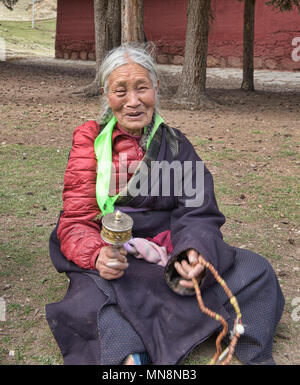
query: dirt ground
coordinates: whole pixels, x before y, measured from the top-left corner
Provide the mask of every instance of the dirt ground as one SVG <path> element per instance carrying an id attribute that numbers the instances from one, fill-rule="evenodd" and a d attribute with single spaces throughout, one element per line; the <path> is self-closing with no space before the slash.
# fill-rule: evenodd
<path id="1" fill-rule="evenodd" d="M 299 218 L 296 214 L 299 209 L 299 178 L 299 172 L 300 86 L 293 83 L 277 86 L 257 84 L 257 92 L 251 94 L 239 90 L 240 81 L 233 77 L 225 79 L 217 76 L 210 76 L 207 83 L 208 93 L 217 103 L 212 109 L 185 109 L 173 103 L 171 98 L 180 80 L 180 74 L 166 71 L 162 78 L 165 82 L 160 102 L 161 114 L 169 125 L 181 129 L 190 139 L 214 176 L 218 202 L 227 219 L 223 232 L 226 239 L 236 246 L 250 248 L 255 251 L 267 255 L 278 277 L 286 299 L 286 306 L 274 340 L 274 357 L 278 364 L 296 365 L 300 363 L 299 309 L 294 307 L 300 303 L 299 269 L 300 263 L 300 246 L 299 241 L 300 229 Z M 14 61 L 0 62 L 0 110 L 1 146 L 13 144 L 59 148 L 70 148 L 73 130 L 76 126 L 89 119 L 98 119 L 99 101 L 97 97 L 88 99 L 72 96 L 70 92 L 90 82 L 94 76 L 93 66 L 78 65 L 66 66 L 50 63 L 36 64 Z M 290 203 L 285 184 L 287 180 L 291 183 L 294 201 Z M 30 117 L 32 124 L 29 130 L 16 129 Z M 4 287 L 7 282 L 1 281 L 0 286 L 0 296 L 4 297 L 10 290 Z M 43 318 L 36 333 L 40 334 L 48 327 Z M 49 220 L 55 223 L 58 213 L 53 211 L 49 215 Z M 9 285 L 18 288 L 23 284 L 17 280 Z M 255 190 L 256 180 L 260 183 L 260 190 Z M 268 204 L 272 201 L 277 202 L 275 208 Z M 35 307 L 42 308 L 43 303 L 37 303 Z M 24 362 L 31 363 L 29 356 Z M 40 269 L 49 269 L 49 264 Z M 6 332 L 2 323 L 2 334 Z M 271 257 L 274 250 L 277 257 Z M 40 342 L 38 337 L 35 344 Z M 263 183 L 265 177 L 268 182 Z"/>

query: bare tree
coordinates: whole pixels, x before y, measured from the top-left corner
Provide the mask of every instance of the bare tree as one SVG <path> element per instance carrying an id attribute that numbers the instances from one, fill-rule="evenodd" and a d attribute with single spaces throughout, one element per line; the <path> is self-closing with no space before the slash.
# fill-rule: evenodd
<path id="1" fill-rule="evenodd" d="M 254 82 L 254 43 L 255 45 L 254 37 L 255 9 L 256 0 L 244 0 L 244 24 L 243 47 L 243 78 L 241 86 L 241 89 L 248 91 L 255 91 Z M 291 11 L 297 8 L 300 13 L 300 0 L 270 0 L 265 2 L 267 6 L 272 5 L 276 9 L 278 9 L 282 12 L 287 11 Z"/>
<path id="2" fill-rule="evenodd" d="M 175 98 L 177 102 L 187 104 L 203 105 L 212 104 L 206 93 L 206 76 L 207 58 L 208 38 L 210 14 L 210 0 L 189 0 L 188 3 L 187 26 L 185 49 L 185 53 L 182 74 L 182 78 Z"/>
<path id="3" fill-rule="evenodd" d="M 94 81 L 90 84 L 73 92 L 73 94 L 81 96 L 96 96 L 100 94 L 100 88 L 99 67 L 102 60 L 109 50 L 120 45 L 121 41 L 121 0 L 94 0 L 94 13 L 95 35 L 96 70 L 96 75 Z"/>
<path id="4" fill-rule="evenodd" d="M 243 44 L 243 78 L 242 82 L 241 89 L 249 91 L 254 91 L 254 30 L 255 10 L 255 6 L 256 0 L 244 0 L 244 21 Z"/>
<path id="5" fill-rule="evenodd" d="M 145 38 L 144 37 L 144 5 L 143 0 L 123 0 L 122 3 L 121 18 L 122 30 L 121 41 L 122 43 L 129 42 L 144 42 Z"/>

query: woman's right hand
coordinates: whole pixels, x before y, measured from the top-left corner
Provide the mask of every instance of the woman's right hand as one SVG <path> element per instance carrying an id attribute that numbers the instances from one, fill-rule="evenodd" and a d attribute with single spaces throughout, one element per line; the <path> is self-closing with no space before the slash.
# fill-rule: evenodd
<path id="1" fill-rule="evenodd" d="M 105 246 L 101 248 L 98 258 L 95 266 L 99 273 L 102 278 L 109 280 L 120 278 L 124 273 L 124 271 L 128 268 L 128 264 L 126 256 L 127 252 L 122 246 L 120 249 L 113 248 L 112 246 Z"/>

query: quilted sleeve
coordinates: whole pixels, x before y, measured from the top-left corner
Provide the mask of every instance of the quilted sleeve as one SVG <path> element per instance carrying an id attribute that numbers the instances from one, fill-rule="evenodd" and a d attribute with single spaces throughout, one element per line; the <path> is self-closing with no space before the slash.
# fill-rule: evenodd
<path id="1" fill-rule="evenodd" d="M 94 152 L 94 141 L 99 132 L 99 126 L 95 121 L 90 121 L 78 127 L 74 130 L 72 146 L 64 178 L 63 201 L 63 210 L 58 227 L 57 233 L 62 252 L 67 259 L 72 261 L 80 267 L 87 269 L 94 269 L 96 260 L 101 248 L 107 244 L 100 238 L 100 223 L 94 219 L 100 212 L 96 199 L 96 178 L 97 162 Z"/>

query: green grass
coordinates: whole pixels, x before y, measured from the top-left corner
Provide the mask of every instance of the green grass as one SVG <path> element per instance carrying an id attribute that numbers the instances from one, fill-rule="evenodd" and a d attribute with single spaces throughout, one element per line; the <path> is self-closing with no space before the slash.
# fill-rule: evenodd
<path id="1" fill-rule="evenodd" d="M 7 145 L 0 148 L 0 164 L 2 171 L 2 177 L 6 182 L 1 185 L 0 190 L 1 201 L 0 206 L 0 213 L 8 216 L 12 215 L 19 217 L 35 216 L 40 210 L 47 211 L 52 208 L 58 206 L 57 196 L 62 192 L 62 177 L 66 162 L 68 152 L 64 149 L 51 148 L 36 146 Z M 58 174 L 59 170 L 63 173 L 58 176 Z"/>
<path id="2" fill-rule="evenodd" d="M 38 308 L 41 315 L 44 311 L 44 304 L 59 301 L 66 288 L 66 277 L 57 274 L 51 265 L 48 254 L 48 240 L 55 223 L 62 204 L 62 180 L 66 164 L 68 152 L 66 148 L 57 152 L 57 148 L 36 146 L 2 145 L 0 149 L 0 165 L 2 172 L 2 182 L 0 186 L 0 215 L 3 219 L 0 243 L 0 276 L 1 282 L 11 283 L 11 289 L 4 293 L 9 295 L 11 290 L 14 294 L 13 298 L 8 295 L 7 302 L 7 319 L 5 323 L 0 322 L 0 327 L 11 327 L 19 333 L 23 334 L 22 343 L 15 348 L 14 362 L 18 364 L 25 364 L 31 355 L 30 350 L 34 345 L 35 337 L 31 331 L 40 329 L 42 325 L 45 330 L 46 338 L 51 341 L 50 332 L 44 325 L 44 317 L 37 318 L 33 316 Z M 43 363 L 58 363 L 61 359 L 54 345 L 49 350 L 55 352 L 50 356 L 44 358 L 38 348 L 30 362 Z M 14 344 L 13 340 L 4 335 L 0 342 L 6 348 L 0 349 L 0 362 L 7 359 L 8 351 Z"/>
<path id="3" fill-rule="evenodd" d="M 0 32 L 0 38 L 5 39 L 7 53 L 7 57 L 20 56 L 43 56 L 54 57 L 55 51 L 55 41 L 56 19 L 49 20 L 44 20 L 36 21 L 34 29 L 29 21 L 1 21 Z"/>
<path id="4" fill-rule="evenodd" d="M 196 137 L 192 138 L 193 144 L 197 146 L 197 150 L 201 158 L 208 164 L 210 169 L 215 171 L 214 179 L 216 196 L 220 209 L 226 218 L 226 223 L 223 229 L 224 238 L 229 244 L 246 247 L 264 256 L 272 263 L 281 263 L 286 250 L 290 247 L 287 242 L 288 235 L 285 240 L 282 237 L 288 229 L 297 228 L 300 221 L 300 177 L 294 172 L 277 172 L 284 164 L 286 168 L 293 167 L 299 156 L 297 149 L 298 144 L 292 136 L 279 134 L 276 138 L 272 151 L 267 157 L 264 153 L 248 151 L 241 151 L 240 147 L 226 147 L 216 141 L 201 140 Z M 273 137 L 274 133 L 260 130 L 253 130 L 251 133 L 255 142 L 255 136 L 259 136 L 263 141 Z M 226 165 L 230 164 L 230 169 Z"/>
<path id="5" fill-rule="evenodd" d="M 54 223 L 53 213 L 59 213 L 62 203 L 62 180 L 68 152 L 63 149 L 59 152 L 54 148 L 33 146 L 7 145 L 0 147 L 0 164 L 3 182 L 0 187 L 0 215 L 6 219 L 3 227 L 5 236 L 1 240 L 1 253 L 10 256 L 1 262 L 7 266 L 11 266 L 11 269 L 1 269 L 1 276 L 11 276 L 18 267 L 29 268 L 36 263 L 36 257 L 46 252 L 49 232 Z"/>

